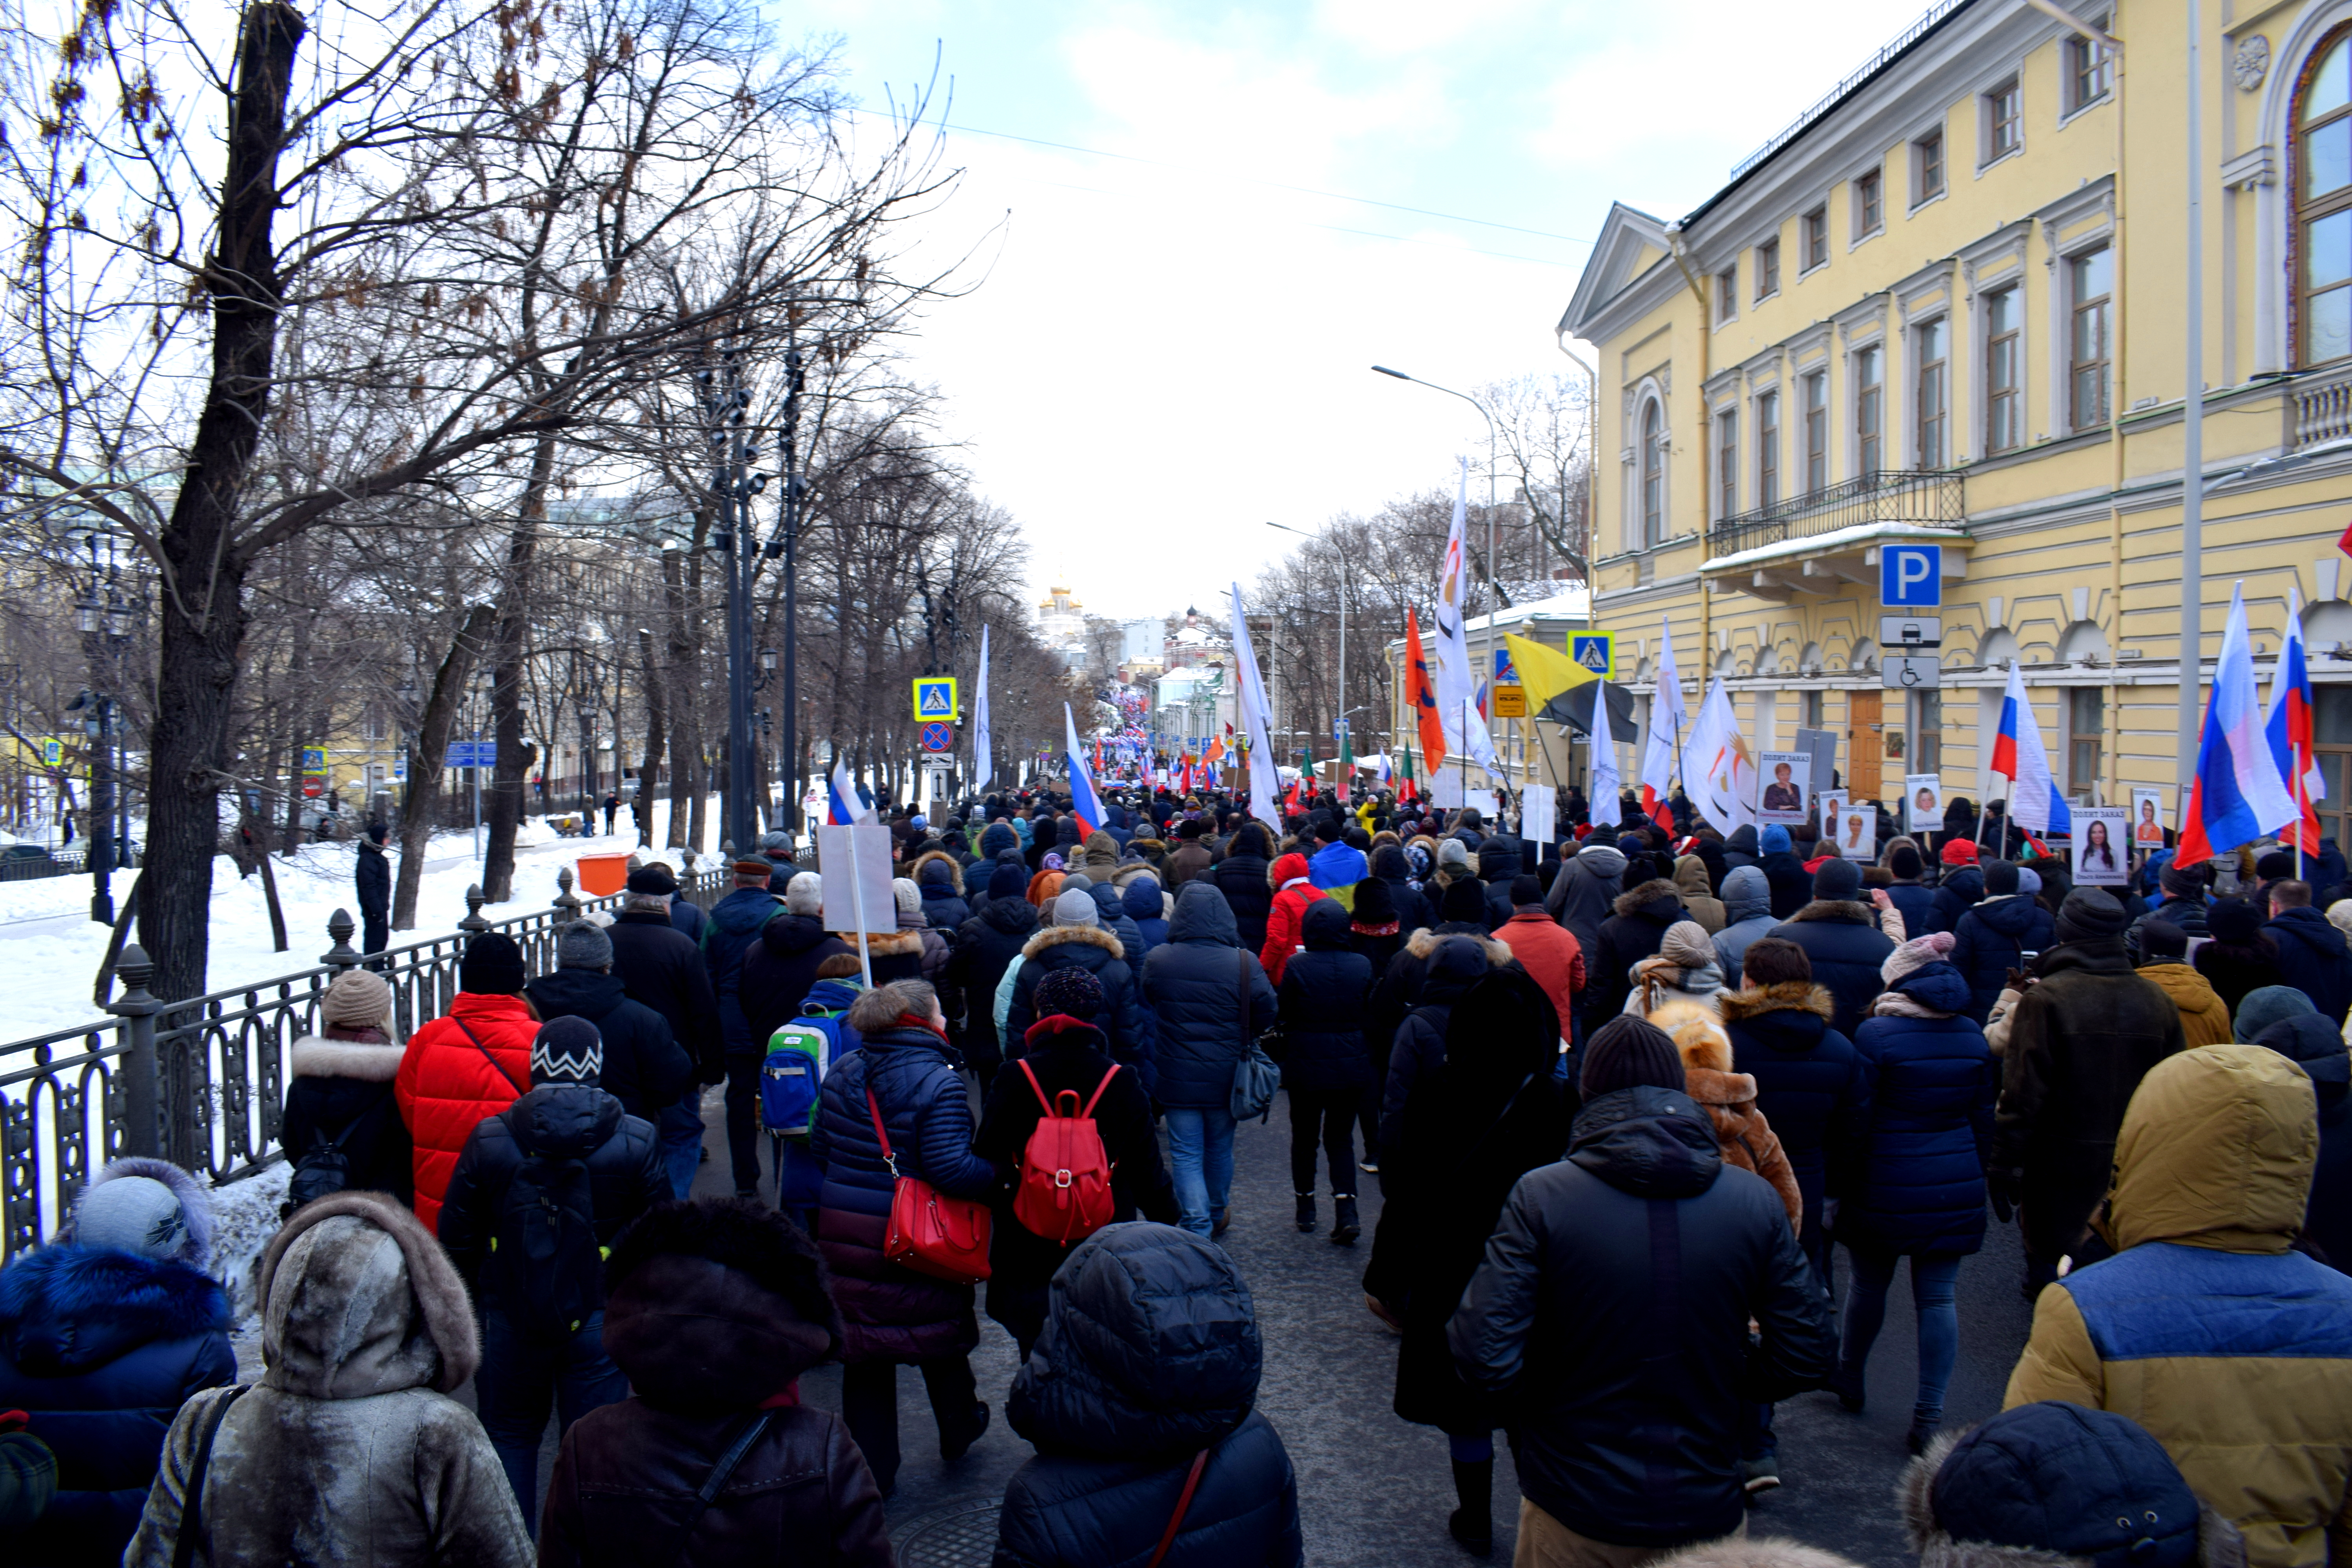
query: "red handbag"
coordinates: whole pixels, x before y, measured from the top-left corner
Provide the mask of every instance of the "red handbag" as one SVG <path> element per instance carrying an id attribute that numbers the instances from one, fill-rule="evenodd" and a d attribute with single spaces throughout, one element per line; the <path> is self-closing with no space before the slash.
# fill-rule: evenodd
<path id="1" fill-rule="evenodd" d="M 866 1093 L 882 1156 L 894 1179 L 893 1199 L 883 1249 L 887 1260 L 951 1283 L 967 1285 L 988 1279 L 992 1212 L 986 1205 L 943 1195 L 927 1181 L 899 1173 L 874 1091 L 869 1085 Z"/>

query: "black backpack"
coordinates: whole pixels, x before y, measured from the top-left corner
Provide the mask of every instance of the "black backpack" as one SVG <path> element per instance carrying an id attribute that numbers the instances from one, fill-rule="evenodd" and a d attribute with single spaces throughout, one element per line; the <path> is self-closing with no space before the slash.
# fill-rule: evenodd
<path id="1" fill-rule="evenodd" d="M 315 1200 L 343 1191 L 350 1185 L 350 1159 L 343 1147 L 357 1129 L 394 1102 L 388 1095 L 347 1122 L 341 1131 L 330 1140 L 320 1132 L 314 1133 L 312 1145 L 299 1157 L 289 1183 L 288 1194 L 280 1208 L 281 1220 Z"/>
<path id="2" fill-rule="evenodd" d="M 540 1339 L 565 1339 L 603 1306 L 602 1254 L 594 1229 L 591 1176 L 583 1159 L 529 1153 L 506 1187 L 491 1232 L 485 1292 L 522 1332 Z"/>

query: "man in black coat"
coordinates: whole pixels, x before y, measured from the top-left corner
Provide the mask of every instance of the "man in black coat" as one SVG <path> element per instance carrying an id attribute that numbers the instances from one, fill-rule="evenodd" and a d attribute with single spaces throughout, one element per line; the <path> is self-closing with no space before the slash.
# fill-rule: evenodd
<path id="1" fill-rule="evenodd" d="M 799 1014 L 802 1003 L 816 982 L 818 968 L 830 957 L 856 952 L 848 942 L 824 931 L 822 921 L 822 884 L 817 872 L 801 872 L 788 884 L 784 911 L 771 917 L 744 955 L 737 991 L 752 1037 L 764 1043 L 782 1022 Z"/>
<path id="2" fill-rule="evenodd" d="M 2265 928 L 2277 944 L 2279 967 L 2286 984 L 2305 994 L 2321 1017 L 2340 1028 L 2352 1004 L 2352 952 L 2343 933 L 2312 905 L 2311 884 L 2287 879 L 2273 884 L 2269 891 L 2270 919 Z"/>
<path id="3" fill-rule="evenodd" d="M 1053 923 L 1037 931 L 1023 945 L 1023 965 L 1016 975 L 1003 1042 L 1009 1061 L 1019 1055 L 1020 1043 L 1038 1016 L 1034 1002 L 1035 987 L 1050 973 L 1063 967 L 1084 967 L 1100 983 L 1105 994 L 1104 1012 L 1087 1020 L 1105 1032 L 1113 1058 L 1137 1073 L 1149 1091 L 1155 1089 L 1152 1016 L 1141 1003 L 1139 982 L 1126 961 L 1124 945 L 1104 925 L 1088 889 L 1067 889 L 1059 894 L 1052 906 Z"/>
<path id="4" fill-rule="evenodd" d="M 1461 1377 L 1516 1412 L 1510 1436 L 1524 1502 L 1519 1528 L 1523 1561 L 1587 1561 L 1633 1549 L 1659 1551 L 1729 1535 L 1744 1521 L 1738 1435 L 1742 1404 L 1767 1404 L 1820 1385 L 1831 1369 L 1834 1342 L 1828 1301 L 1770 1184 L 1723 1162 L 1709 1117 L 1684 1093 L 1684 1066 L 1672 1040 L 1643 1019 L 1618 1017 L 1593 1032 L 1580 1075 L 1583 1100 L 1566 1158 L 1521 1177 L 1448 1331 Z"/>
<path id="5" fill-rule="evenodd" d="M 382 952 L 388 944 L 392 879 L 388 855 L 384 847 L 388 829 L 382 820 L 371 821 L 358 849 L 354 869 L 355 894 L 362 922 L 362 952 L 372 954 Z"/>
<path id="6" fill-rule="evenodd" d="M 1823 863 L 1812 880 L 1813 898 L 1790 920 L 1768 934 L 1790 942 L 1805 950 L 1814 980 L 1828 989 L 1834 1004 L 1832 1026 L 1850 1039 L 1884 988 L 1880 969 L 1896 943 L 1878 928 L 1879 911 L 1893 907 L 1884 889 L 1872 889 L 1870 902 L 1862 901 L 1861 871 L 1853 862 L 1834 858 Z"/>
<path id="7" fill-rule="evenodd" d="M 613 974 L 614 948 L 604 929 L 583 919 L 567 927 L 558 935 L 556 972 L 529 983 L 524 991 L 541 1021 L 566 1016 L 583 1017 L 596 1026 L 602 1040 L 601 1088 L 619 1100 L 627 1114 L 650 1121 L 678 1099 L 693 1079 L 695 1063 L 677 1042 L 662 1015 L 628 996 L 622 982 Z"/>
<path id="8" fill-rule="evenodd" d="M 669 915 L 669 896 L 649 892 L 625 893 L 621 914 L 607 931 L 614 951 L 613 968 L 629 997 L 663 1016 L 676 1042 L 697 1062 L 697 1082 L 704 1086 L 727 1080 L 729 1074 L 723 1026 L 707 966 L 697 942 L 676 929 Z M 683 1198 L 700 1157 L 702 1130 L 698 1089 L 672 1106 L 662 1121 L 663 1143 L 678 1194 Z M 745 1121 L 742 1155 L 737 1172 L 753 1172 L 750 1182 L 738 1181 L 739 1187 L 756 1187 L 756 1156 L 749 1123 L 751 1106 L 746 1100 L 741 1114 Z M 730 1136 L 736 1117 L 733 1089 L 730 1089 Z M 746 1079 L 747 1087 L 755 1088 L 756 1062 Z"/>
<path id="9" fill-rule="evenodd" d="M 1633 963 L 1659 953 L 1667 928 L 1686 916 L 1677 888 L 1670 879 L 1655 879 L 1633 885 L 1613 901 L 1614 913 L 1600 926 L 1588 963 L 1590 980 L 1584 1005 L 1588 1027 L 1596 1028 L 1622 1011 L 1631 990 L 1630 972 Z"/>

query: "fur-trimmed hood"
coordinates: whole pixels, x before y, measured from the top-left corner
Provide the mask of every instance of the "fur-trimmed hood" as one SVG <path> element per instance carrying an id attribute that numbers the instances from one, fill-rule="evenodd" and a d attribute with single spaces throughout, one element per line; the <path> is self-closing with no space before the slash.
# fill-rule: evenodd
<path id="1" fill-rule="evenodd" d="M 329 1400 L 354 1399 L 427 1385 L 444 1394 L 453 1392 L 473 1375 L 480 1361 L 473 1310 L 464 1284 L 447 1255 L 409 1208 L 380 1194 L 344 1192 L 319 1199 L 297 1212 L 272 1239 L 260 1263 L 257 1294 L 263 1304 L 264 1384 L 299 1396 Z"/>
<path id="2" fill-rule="evenodd" d="M 929 928 L 918 926 L 906 928 L 888 933 L 868 933 L 866 940 L 869 955 L 874 958 L 920 952 L 923 947 L 923 931 Z M 856 945 L 856 934 L 851 933 L 826 933 L 834 935 L 855 949 Z"/>
<path id="3" fill-rule="evenodd" d="M 100 1168 L 77 1198 L 74 1212 L 60 1227 L 56 1238 L 58 1243 L 77 1243 L 80 1206 L 90 1192 L 108 1182 L 127 1177 L 145 1177 L 160 1183 L 171 1190 L 179 1205 L 184 1223 L 184 1237 L 174 1258 L 202 1271 L 211 1268 L 215 1223 L 209 1193 L 189 1172 L 165 1160 L 141 1156 L 122 1156 Z"/>
<path id="4" fill-rule="evenodd" d="M 1727 1023 L 1738 1023 L 1776 1011 L 1802 1011 L 1816 1014 L 1826 1022 L 1834 1016 L 1834 1003 L 1827 988 L 1810 981 L 1784 981 L 1759 988 L 1728 991 L 1721 999 L 1722 1015 Z"/>
<path id="5" fill-rule="evenodd" d="M 1791 921 L 1832 921 L 1875 927 L 1874 910 L 1871 905 L 1853 900 L 1816 899 L 1807 903 L 1790 918 Z"/>
<path id="6" fill-rule="evenodd" d="M 1746 1084 L 1745 1099 L 1754 1099 L 1753 1077 L 1731 1072 L 1733 1058 L 1730 1041 L 1717 1016 L 1701 1004 L 1685 1000 L 1670 1001 L 1649 1015 L 1649 1022 L 1672 1037 L 1686 1070 L 1695 1078 L 1704 1072 Z"/>
<path id="7" fill-rule="evenodd" d="M 1433 953 L 1440 943 L 1456 936 L 1469 936 L 1475 933 L 1423 927 L 1413 930 L 1406 942 L 1406 951 L 1414 958 L 1425 963 Z M 1516 955 L 1508 944 L 1489 937 L 1479 937 L 1491 965 L 1499 967 L 1515 960 Z"/>
<path id="8" fill-rule="evenodd" d="M 961 865 L 946 850 L 930 850 L 918 857 L 907 872 L 907 878 L 920 886 L 926 881 L 924 871 L 929 866 L 940 865 L 946 868 L 946 876 L 942 878 L 933 875 L 932 881 L 944 881 L 957 896 L 962 896 L 966 890 Z"/>
<path id="9" fill-rule="evenodd" d="M 35 1376 L 73 1376 L 102 1367 L 145 1344 L 227 1330 L 232 1321 L 227 1299 L 220 1284 L 186 1261 L 152 1259 L 114 1249 L 58 1243 L 30 1253 L 0 1272 L 0 1347 L 19 1370 Z"/>
<path id="10" fill-rule="evenodd" d="M 1923 1568 L 2083 1568 L 2086 1560 L 2047 1550 L 1953 1539 L 1937 1522 L 1934 1510 L 1934 1487 L 1938 1473 L 1967 1432 L 1945 1432 L 1935 1437 L 1923 1453 L 1910 1461 L 1897 1482 L 1897 1500 L 1907 1542 Z M 2200 1501 L 2198 1522 L 2197 1568 L 2247 1568 L 2245 1540 L 2234 1524 Z M 1687 1552 L 1667 1560 L 1681 1568 L 1699 1568 Z M 1715 1544 L 1738 1547 L 1738 1541 Z"/>
<path id="11" fill-rule="evenodd" d="M 1654 879 L 1638 884 L 1617 896 L 1612 906 L 1615 915 L 1626 918 L 1641 917 L 1654 920 L 1678 918 L 1681 909 L 1680 893 L 1673 881 L 1664 879 Z M 1662 902 L 1671 904 L 1675 911 L 1672 916 L 1664 915 L 1656 907 Z"/>
<path id="12" fill-rule="evenodd" d="M 1057 926 L 1043 928 L 1028 939 L 1022 949 L 1024 960 L 1036 958 L 1050 947 L 1066 943 L 1084 943 L 1104 948 L 1114 958 L 1125 958 L 1124 946 L 1115 933 L 1097 926 Z"/>
<path id="13" fill-rule="evenodd" d="M 326 1039 L 319 1037 L 305 1037 L 295 1041 L 289 1051 L 289 1072 L 291 1078 L 335 1078 L 378 1082 L 392 1082 L 405 1054 L 402 1045 Z"/>
<path id="14" fill-rule="evenodd" d="M 1854 1568 L 1849 1560 L 1787 1538 L 1768 1536 L 1726 1539 L 1703 1542 L 1654 1561 L 1650 1568 Z"/>

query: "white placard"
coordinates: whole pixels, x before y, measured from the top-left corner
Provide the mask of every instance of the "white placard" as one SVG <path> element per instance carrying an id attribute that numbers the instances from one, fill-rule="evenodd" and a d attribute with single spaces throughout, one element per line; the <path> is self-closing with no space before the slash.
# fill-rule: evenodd
<path id="1" fill-rule="evenodd" d="M 1557 828 L 1556 792 L 1552 785 L 1528 784 L 1521 791 L 1521 838 L 1539 844 L 1553 843 Z"/>
<path id="2" fill-rule="evenodd" d="M 2130 790 L 2131 843 L 2136 849 L 2150 852 L 2164 847 L 2166 825 L 2163 819 L 2162 790 L 2156 787 L 2135 787 Z"/>
<path id="3" fill-rule="evenodd" d="M 1496 791 L 1482 789 L 1471 789 L 1465 793 L 1463 803 L 1465 806 L 1475 809 L 1481 814 L 1481 821 L 1491 829 L 1498 821 L 1498 804 Z"/>
<path id="4" fill-rule="evenodd" d="M 1760 823 L 1797 826 L 1808 823 L 1812 759 L 1810 752 L 1763 752 L 1760 758 L 1758 818 Z"/>
<path id="5" fill-rule="evenodd" d="M 1458 769 L 1433 769 L 1427 780 L 1427 795 L 1431 804 L 1439 808 L 1449 811 L 1460 808 L 1465 803 L 1464 779 Z"/>
<path id="6" fill-rule="evenodd" d="M 1905 803 L 1904 815 L 1906 831 L 1915 834 L 1924 832 L 1940 832 L 1944 826 L 1944 806 L 1939 774 L 1910 774 L 1904 777 Z"/>
<path id="7" fill-rule="evenodd" d="M 816 830 L 819 871 L 823 880 L 822 919 L 825 931 L 850 934 L 862 929 L 870 934 L 895 932 L 898 926 L 892 881 L 891 840 L 888 827 L 877 823 L 820 826 Z M 854 890 L 852 879 L 853 863 L 856 876 Z"/>
<path id="8" fill-rule="evenodd" d="M 1838 852 L 1843 858 L 1866 863 L 1874 858 L 1876 852 L 1878 805 L 1873 801 L 1843 801 L 1836 817 L 1837 829 L 1834 837 Z"/>
<path id="9" fill-rule="evenodd" d="M 2127 808 L 2117 806 L 2074 807 L 2072 858 L 2074 884 L 2112 887 L 2126 885 L 2129 875 L 2129 847 L 2127 840 L 2131 814 Z"/>

